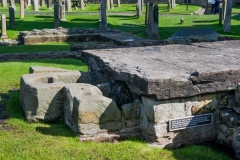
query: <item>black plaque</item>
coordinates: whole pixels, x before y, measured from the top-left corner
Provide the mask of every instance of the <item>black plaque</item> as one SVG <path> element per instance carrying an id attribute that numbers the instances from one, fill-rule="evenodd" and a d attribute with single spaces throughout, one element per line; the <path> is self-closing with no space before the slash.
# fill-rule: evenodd
<path id="1" fill-rule="evenodd" d="M 191 128 L 200 126 L 211 125 L 213 120 L 213 116 L 211 112 L 210 114 L 204 114 L 193 116 L 186 117 L 177 119 L 173 119 L 169 120 L 169 131 L 181 130 L 182 129 Z"/>

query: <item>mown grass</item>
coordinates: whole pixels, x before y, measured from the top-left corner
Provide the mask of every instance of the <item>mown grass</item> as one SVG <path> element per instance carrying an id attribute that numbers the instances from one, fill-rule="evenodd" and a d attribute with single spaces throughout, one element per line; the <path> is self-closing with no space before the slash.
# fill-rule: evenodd
<path id="1" fill-rule="evenodd" d="M 227 33 L 224 33 L 221 25 L 218 24 L 218 15 L 201 15 L 203 16 L 195 15 L 159 15 L 159 27 L 160 37 L 162 40 L 167 38 L 177 31 L 184 28 L 212 28 L 218 32 L 222 35 L 226 35 L 231 36 L 237 39 L 240 39 L 240 30 L 238 29 L 240 24 L 240 14 L 233 14 L 231 24 L 231 32 Z M 11 28 L 7 18 L 7 33 L 10 38 L 15 39 L 18 37 L 20 31 L 36 29 L 54 28 L 53 15 L 26 15 L 24 19 L 19 19 L 19 15 L 16 15 L 16 20 L 15 27 Z M 111 28 L 115 28 L 120 30 L 125 31 L 138 36 L 146 37 L 145 30 L 145 17 L 143 14 L 139 19 L 134 15 L 108 15 L 108 26 Z M 99 15 L 97 14 L 91 15 L 88 14 L 84 15 L 66 15 L 67 21 L 61 22 L 61 26 L 65 28 L 99 28 Z M 180 24 L 180 18 L 184 18 L 184 24 Z"/>
<path id="2" fill-rule="evenodd" d="M 189 5 L 188 11 L 186 11 L 186 5 L 182 4 L 177 4 L 175 8 L 171 9 L 171 12 L 168 12 L 167 8 L 167 4 L 159 4 L 159 13 L 170 13 L 181 14 L 190 14 L 196 11 L 201 8 L 201 7 L 193 5 Z M 111 13 L 118 12 L 131 12 L 136 13 L 136 4 L 121 4 L 121 7 L 117 7 L 117 5 L 114 5 L 114 9 L 107 10 L 107 12 Z M 99 12 L 99 4 L 88 4 L 83 11 L 79 6 L 77 10 L 73 7 L 71 12 L 78 12 L 82 13 L 90 12 Z M 39 11 L 37 12 L 46 12 L 53 13 L 53 9 L 54 5 L 52 5 L 52 9 L 48 9 L 46 5 L 42 7 L 39 7 Z M 28 12 L 34 12 L 34 11 L 31 6 L 26 9 L 25 10 L 26 14 Z M 5 13 L 9 12 L 7 7 L 2 8 L 0 12 Z M 19 4 L 16 4 L 16 10 L 17 10 L 16 14 L 19 14 L 20 7 Z M 144 5 L 143 12 L 147 11 L 146 10 L 146 5 Z M 66 13 L 68 13 L 67 11 Z"/>
<path id="3" fill-rule="evenodd" d="M 240 40 L 240 30 L 238 29 L 240 24 L 240 15 L 232 15 L 231 30 L 233 32 L 225 33 L 223 32 L 222 27 L 218 23 L 218 15 L 205 15 L 201 16 L 197 15 L 165 15 L 159 17 L 159 30 L 161 39 L 165 39 L 169 37 L 174 33 L 179 30 L 185 28 L 212 28 L 218 32 L 222 35 L 229 35 L 234 37 Z M 53 23 L 53 15 L 28 15 L 22 20 L 17 18 L 15 27 L 13 28 L 8 27 L 7 33 L 10 38 L 16 39 L 20 31 L 36 29 L 53 28 L 54 24 Z M 144 37 L 146 37 L 145 30 L 145 24 L 144 16 L 141 16 L 138 20 L 135 16 L 127 15 L 108 15 L 108 25 L 110 28 L 114 28 L 131 33 L 132 34 Z M 99 15 L 86 15 L 82 16 L 70 15 L 66 15 L 67 21 L 61 22 L 61 26 L 65 28 L 99 28 Z M 184 18 L 184 24 L 180 24 L 180 18 Z"/>
<path id="4" fill-rule="evenodd" d="M 49 43 L 43 43 L 31 45 L 25 45 L 7 46 L 1 47 L 0 52 L 0 54 L 19 53 L 28 53 L 41 52 L 58 51 L 69 51 L 70 49 L 69 43 L 65 42 L 53 42 Z"/>
<path id="5" fill-rule="evenodd" d="M 89 142 L 79 143 L 77 136 L 70 131 L 63 122 L 55 124 L 33 123 L 27 123 L 24 118 L 20 105 L 19 98 L 19 84 L 21 75 L 28 73 L 29 66 L 47 66 L 58 67 L 66 69 L 73 69 L 86 71 L 87 67 L 81 61 L 70 59 L 61 59 L 57 60 L 49 59 L 39 59 L 41 60 L 36 60 L 16 62 L 6 62 L 0 63 L 0 98 L 7 94 L 10 98 L 6 105 L 7 105 L 8 114 L 12 117 L 8 120 L 7 119 L 4 129 L 0 127 L 0 159 L 13 160 L 20 160 L 24 159 L 29 160 L 40 160 L 47 159 L 56 160 L 54 159 L 63 160 L 73 159 L 80 160 L 137 160 L 184 160 L 201 160 L 205 159 L 212 160 L 228 160 L 230 159 L 223 154 L 215 151 L 207 147 L 199 146 L 190 146 L 174 150 L 169 150 L 156 148 L 152 148 L 142 141 L 134 139 L 130 140 L 125 140 L 115 144 L 107 143 L 95 143 Z M 14 90 L 15 91 L 7 92 L 10 90 Z M 0 99 L 1 103 L 3 103 L 1 98 Z"/>

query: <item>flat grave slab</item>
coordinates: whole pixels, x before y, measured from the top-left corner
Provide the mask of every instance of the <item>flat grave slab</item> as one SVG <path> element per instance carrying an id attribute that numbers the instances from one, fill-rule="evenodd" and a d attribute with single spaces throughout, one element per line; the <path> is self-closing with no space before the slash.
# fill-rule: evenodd
<path id="1" fill-rule="evenodd" d="M 94 50 L 88 50 L 82 51 L 82 55 L 85 62 L 88 63 L 90 70 L 99 71 L 106 73 L 114 80 L 126 83 L 131 91 L 139 95 L 149 95 L 153 96 L 158 100 L 192 96 L 207 93 L 212 93 L 222 91 L 234 90 L 240 81 L 240 41 L 221 41 L 217 42 L 197 43 L 190 45 L 176 45 L 154 46 L 130 48 L 126 48 Z"/>

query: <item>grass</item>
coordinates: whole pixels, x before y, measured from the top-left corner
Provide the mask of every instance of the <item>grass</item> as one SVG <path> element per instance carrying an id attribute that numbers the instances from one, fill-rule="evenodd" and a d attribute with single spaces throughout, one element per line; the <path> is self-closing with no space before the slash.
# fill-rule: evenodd
<path id="1" fill-rule="evenodd" d="M 41 60 L 31 60 L 16 62 L 8 62 L 0 63 L 0 82 L 1 86 L 0 89 L 0 93 L 7 93 L 9 90 L 14 89 L 19 89 L 19 84 L 22 74 L 27 74 L 29 71 L 29 67 L 32 66 L 51 66 L 60 68 L 73 69 L 84 71 L 87 71 L 87 67 L 85 64 L 78 60 L 68 59 L 52 60 L 52 59 L 43 60 L 39 59 Z"/>
<path id="2" fill-rule="evenodd" d="M 31 45 L 17 46 L 19 45 L 13 46 L 9 46 L 1 47 L 0 54 L 19 53 L 29 53 L 40 52 L 57 51 L 68 51 L 70 50 L 69 43 L 63 42 L 52 42 L 50 43 L 44 43 Z"/>
<path id="3" fill-rule="evenodd" d="M 218 15 L 205 15 L 201 16 L 197 15 L 167 15 L 159 17 L 159 30 L 161 39 L 165 39 L 169 37 L 178 30 L 191 27 L 192 28 L 212 28 L 218 32 L 222 35 L 226 35 L 231 36 L 237 39 L 240 39 L 240 31 L 238 28 L 240 20 L 240 15 L 232 15 L 232 22 L 231 28 L 232 32 L 226 33 L 223 32 L 222 27 L 218 23 Z M 19 34 L 19 31 L 37 29 L 49 28 L 53 28 L 53 15 L 27 15 L 24 20 L 16 18 L 16 26 L 13 28 L 8 27 L 7 33 L 10 38 L 16 39 Z M 135 16 L 127 15 L 108 15 L 108 26 L 111 28 L 115 28 L 120 30 L 125 31 L 138 36 L 146 37 L 145 31 L 144 16 L 141 16 L 138 20 Z M 99 15 L 86 15 L 77 17 L 76 15 L 66 15 L 67 21 L 61 22 L 61 26 L 65 28 L 77 28 L 75 27 L 84 28 L 99 28 Z M 184 18 L 184 24 L 180 24 L 180 18 Z"/>
<path id="4" fill-rule="evenodd" d="M 189 8 L 187 12 L 186 10 L 186 5 L 181 4 L 177 4 L 175 8 L 171 9 L 171 12 L 168 12 L 167 8 L 167 4 L 159 4 L 159 12 L 161 13 L 165 13 L 186 14 L 190 14 L 196 11 L 202 7 L 191 5 L 189 5 Z M 110 13 L 119 12 L 125 12 L 136 13 L 136 4 L 121 4 L 121 7 L 117 7 L 117 5 L 114 5 L 114 9 L 108 10 L 106 11 Z M 91 12 L 99 12 L 99 4 L 88 4 L 83 11 L 80 7 L 76 10 L 73 6 L 71 12 L 78 12 L 82 13 Z M 47 6 L 42 6 L 44 7 L 40 7 L 38 12 L 46 12 L 53 13 L 53 9 L 48 9 Z M 8 8 L 6 7 L 2 8 L 0 12 L 1 13 L 8 13 Z M 32 7 L 28 7 L 25 11 L 26 13 L 29 12 L 34 12 L 32 9 Z M 16 10 L 19 11 L 20 9 L 20 8 L 19 4 L 16 4 Z M 144 12 L 145 12 L 146 6 L 145 4 L 143 11 Z M 15 12 L 18 14 L 19 14 L 19 12 Z"/>
<path id="5" fill-rule="evenodd" d="M 72 133 L 66 126 L 64 123 L 51 124 L 37 123 L 27 123 L 24 118 L 20 105 L 19 98 L 19 83 L 21 75 L 28 73 L 29 66 L 47 66 L 58 67 L 66 69 L 73 69 L 85 71 L 87 70 L 87 66 L 80 61 L 71 59 L 61 59 L 57 60 L 49 59 L 41 59 L 37 60 L 16 62 L 6 62 L 0 63 L 0 85 L 1 83 L 0 92 L 0 97 L 7 95 L 11 97 L 7 103 L 8 114 L 12 117 L 6 121 L 5 130 L 0 130 L 0 159 L 13 160 L 23 159 L 30 160 L 34 159 L 35 160 L 49 159 L 54 160 L 56 159 L 61 160 L 73 159 L 90 160 L 88 159 L 97 160 L 162 160 L 200 160 L 204 159 L 215 160 L 229 160 L 230 158 L 207 147 L 199 146 L 190 146 L 174 150 L 169 150 L 149 147 L 147 144 L 139 140 L 134 139 L 130 140 L 125 140 L 115 144 L 107 143 L 95 143 L 89 142 L 79 143 L 77 136 Z M 0 103 L 5 103 L 4 101 L 0 98 Z M 8 91 L 14 89 L 14 91 L 8 92 Z"/>

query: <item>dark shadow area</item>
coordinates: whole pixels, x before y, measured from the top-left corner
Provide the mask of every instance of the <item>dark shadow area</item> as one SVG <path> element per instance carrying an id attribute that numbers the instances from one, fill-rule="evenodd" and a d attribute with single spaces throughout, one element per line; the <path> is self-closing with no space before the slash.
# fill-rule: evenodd
<path id="1" fill-rule="evenodd" d="M 107 17 L 116 18 L 120 20 L 125 20 L 134 19 L 138 19 L 136 15 L 131 16 L 117 15 L 110 15 Z"/>
<path id="2" fill-rule="evenodd" d="M 203 23 L 214 22 L 218 22 L 218 20 L 205 20 L 203 21 L 191 21 L 194 23 Z"/>
<path id="3" fill-rule="evenodd" d="M 76 137 L 76 136 L 63 122 L 61 123 L 51 124 L 50 127 L 36 127 L 36 131 L 41 133 L 42 134 L 55 136 L 70 137 Z"/>
<path id="4" fill-rule="evenodd" d="M 42 15 L 37 15 L 34 17 L 39 18 L 45 18 L 46 19 L 53 18 L 53 16 L 49 15 L 50 16 Z"/>
<path id="5" fill-rule="evenodd" d="M 10 118 L 10 116 L 7 112 L 7 102 L 9 99 L 9 94 L 6 94 L 0 93 L 0 125 L 3 124 L 5 120 Z"/>
<path id="6" fill-rule="evenodd" d="M 91 22 L 98 23 L 98 19 L 90 19 L 78 18 L 74 18 L 76 19 L 71 19 L 71 22 L 78 21 L 84 21 L 89 22 L 90 21 Z"/>

